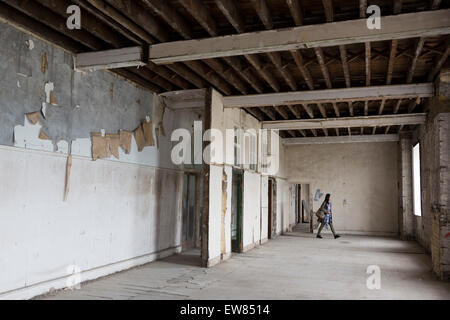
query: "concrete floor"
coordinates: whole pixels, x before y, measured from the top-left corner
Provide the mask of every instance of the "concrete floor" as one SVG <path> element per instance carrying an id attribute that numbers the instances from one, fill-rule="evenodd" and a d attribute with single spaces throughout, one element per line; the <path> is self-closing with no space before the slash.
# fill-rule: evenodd
<path id="1" fill-rule="evenodd" d="M 430 258 L 418 244 L 390 238 L 345 235 L 336 241 L 326 234 L 323 239 L 317 239 L 311 234 L 296 231 L 277 238 L 245 254 L 236 254 L 229 260 L 210 269 L 199 268 L 199 252 L 195 250 L 113 275 L 82 285 L 81 290 L 61 291 L 38 299 L 218 299 L 450 299 L 450 283 L 439 281 L 431 271 Z M 381 269 L 381 290 L 369 290 L 366 286 L 366 270 L 368 265 L 378 265 Z"/>

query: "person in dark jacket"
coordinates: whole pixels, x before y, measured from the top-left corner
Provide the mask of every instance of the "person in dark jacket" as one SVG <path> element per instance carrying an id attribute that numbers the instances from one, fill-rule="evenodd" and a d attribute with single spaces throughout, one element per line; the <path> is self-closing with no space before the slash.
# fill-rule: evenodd
<path id="1" fill-rule="evenodd" d="M 324 226 L 328 229 L 328 225 L 329 225 L 333 234 L 335 239 L 339 238 L 341 236 L 337 234 L 336 233 L 333 226 L 332 213 L 331 196 L 330 194 L 326 194 L 324 201 L 319 210 L 324 214 L 320 215 L 324 218 L 319 217 L 318 220 L 320 222 L 320 226 L 317 234 L 317 238 L 322 238 L 321 233 L 321 232 Z"/>

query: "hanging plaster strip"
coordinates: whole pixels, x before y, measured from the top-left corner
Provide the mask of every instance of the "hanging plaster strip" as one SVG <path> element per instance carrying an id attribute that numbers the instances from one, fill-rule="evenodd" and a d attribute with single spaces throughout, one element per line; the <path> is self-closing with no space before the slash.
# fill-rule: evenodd
<path id="1" fill-rule="evenodd" d="M 66 169 L 65 184 L 65 188 L 64 197 L 63 201 L 66 202 L 68 196 L 69 190 L 70 180 L 70 176 L 72 164 L 72 154 L 70 154 L 67 159 Z"/>

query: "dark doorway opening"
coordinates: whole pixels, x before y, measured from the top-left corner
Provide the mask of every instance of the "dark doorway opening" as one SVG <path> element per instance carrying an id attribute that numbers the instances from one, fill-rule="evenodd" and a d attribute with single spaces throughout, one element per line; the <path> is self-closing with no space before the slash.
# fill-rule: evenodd
<path id="1" fill-rule="evenodd" d="M 184 173 L 183 198 L 182 221 L 182 250 L 185 251 L 199 246 L 200 238 L 199 240 L 200 230 L 201 212 L 200 203 L 200 184 L 201 182 L 200 175 L 196 173 Z"/>
<path id="2" fill-rule="evenodd" d="M 236 252 L 239 253 L 243 251 L 242 240 L 243 213 L 243 175 L 241 171 L 234 170 L 232 178 L 232 190 L 231 223 L 231 242 L 232 252 Z"/>

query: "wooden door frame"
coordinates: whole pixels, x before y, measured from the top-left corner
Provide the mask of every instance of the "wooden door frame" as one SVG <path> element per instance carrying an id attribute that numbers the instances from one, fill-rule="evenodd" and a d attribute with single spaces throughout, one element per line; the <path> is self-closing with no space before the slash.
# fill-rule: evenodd
<path id="1" fill-rule="evenodd" d="M 310 233 L 313 233 L 313 215 L 312 208 L 310 208 L 311 203 L 309 203 L 310 198 L 309 198 L 311 190 L 310 189 L 311 183 L 309 182 L 295 181 L 291 183 L 293 183 L 299 185 L 302 189 L 302 186 L 308 186 L 308 194 L 306 199 L 301 199 L 302 204 L 301 206 L 302 210 L 301 217 L 301 223 L 303 223 L 303 211 L 306 211 L 303 204 L 303 200 L 307 205 L 307 209 L 309 209 L 309 215 L 310 213 L 309 220 L 309 229 Z"/>

